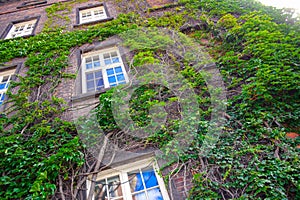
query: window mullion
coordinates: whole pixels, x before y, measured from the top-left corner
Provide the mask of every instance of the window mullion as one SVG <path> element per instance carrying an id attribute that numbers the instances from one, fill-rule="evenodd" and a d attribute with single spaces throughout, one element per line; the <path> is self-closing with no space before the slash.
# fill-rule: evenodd
<path id="1" fill-rule="evenodd" d="M 102 68 L 101 71 L 102 69 L 102 73 L 104 84 L 104 88 L 109 88 L 110 86 L 108 81 L 108 77 L 106 71 L 106 69 L 108 69 L 107 65 L 105 65 L 104 59 L 104 55 L 102 55 L 106 52 L 100 54 L 100 62 L 101 60 L 100 68 Z"/>
<path id="2" fill-rule="evenodd" d="M 23 30 L 21 32 L 20 36 L 21 36 L 25 35 L 27 27 L 28 27 L 28 24 L 25 24 Z"/>
<path id="3" fill-rule="evenodd" d="M 146 195 L 147 200 L 149 200 L 148 194 L 145 182 L 142 171 L 141 170 L 140 168 L 139 170 L 141 176 L 142 182 L 142 183 L 144 187 L 145 197 Z"/>
<path id="4" fill-rule="evenodd" d="M 107 178 L 105 178 L 105 184 L 106 190 L 106 194 L 108 198 L 108 200 L 110 200 L 110 197 L 108 183 Z"/>
<path id="5" fill-rule="evenodd" d="M 123 195 L 123 199 L 126 200 L 132 200 L 132 198 L 130 186 L 129 182 L 128 175 L 126 172 L 122 172 L 120 175 L 120 179 L 122 184 L 121 184 Z"/>
<path id="6" fill-rule="evenodd" d="M 86 66 L 86 60 L 85 62 L 86 58 L 84 57 L 81 59 L 83 60 L 81 68 L 82 68 L 82 90 L 84 93 L 87 92 L 87 88 L 86 83 L 87 79 L 86 81 L 86 75 L 87 71 L 86 68 L 85 64 Z"/>

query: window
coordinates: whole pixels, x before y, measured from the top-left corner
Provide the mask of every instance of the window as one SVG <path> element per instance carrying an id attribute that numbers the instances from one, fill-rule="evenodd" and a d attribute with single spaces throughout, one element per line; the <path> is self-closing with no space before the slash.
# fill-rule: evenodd
<path id="1" fill-rule="evenodd" d="M 107 14 L 105 9 L 104 6 L 97 6 L 99 7 L 95 7 L 86 9 L 79 10 L 79 23 L 81 24 L 100 20 L 105 19 L 107 18 Z"/>
<path id="2" fill-rule="evenodd" d="M 100 51 L 83 54 L 82 75 L 82 89 L 83 93 L 89 92 L 93 92 L 98 91 L 104 88 L 107 88 L 128 82 L 128 79 L 125 68 L 122 61 L 120 54 L 117 48 L 111 48 L 107 49 L 104 49 Z"/>
<path id="3" fill-rule="evenodd" d="M 6 39 L 8 39 L 23 36 L 30 35 L 32 34 L 36 24 L 37 20 L 38 19 L 33 19 L 35 20 L 26 21 L 17 23 L 13 23 L 13 24 L 10 29 L 8 33 L 5 38 Z"/>
<path id="4" fill-rule="evenodd" d="M 157 174 L 157 166 L 153 159 L 149 159 L 145 160 L 142 160 L 118 167 L 104 171 L 99 173 L 95 184 L 93 200 L 97 200 L 101 199 L 110 200 L 169 200 L 168 194 L 166 189 L 164 185 L 163 179 Z M 87 185 L 89 190 L 90 185 L 90 181 L 88 181 Z"/>
<path id="5" fill-rule="evenodd" d="M 0 72 L 0 106 L 2 105 L 5 99 L 5 93 L 6 93 L 9 86 L 9 82 L 11 81 L 12 76 L 15 72 L 15 69 L 11 70 L 9 70 L 2 72 Z"/>

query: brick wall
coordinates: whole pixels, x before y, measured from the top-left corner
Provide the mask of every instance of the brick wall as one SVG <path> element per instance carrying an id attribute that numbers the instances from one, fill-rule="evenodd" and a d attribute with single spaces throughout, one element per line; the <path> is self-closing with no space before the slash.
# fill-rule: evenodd
<path id="1" fill-rule="evenodd" d="M 159 7 L 164 5 L 169 4 L 176 2 L 175 0 L 147 0 L 148 4 L 152 7 Z"/>

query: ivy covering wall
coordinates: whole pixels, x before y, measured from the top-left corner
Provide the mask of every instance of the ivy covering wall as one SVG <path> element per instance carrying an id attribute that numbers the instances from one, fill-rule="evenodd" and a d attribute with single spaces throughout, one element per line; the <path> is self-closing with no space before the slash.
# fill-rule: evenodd
<path id="1" fill-rule="evenodd" d="M 228 0 L 181 0 L 177 6 L 160 15 L 151 15 L 150 11 L 142 13 L 126 12 L 113 21 L 94 25 L 85 30 L 62 31 L 62 29 L 48 25 L 45 31 L 33 37 L 0 40 L 0 63 L 3 64 L 13 59 L 26 57 L 26 76 L 18 76 L 17 81 L 11 83 L 8 103 L 9 107 L 7 113 L 0 118 L 0 173 L 0 199 L 22 199 L 81 198 L 80 193 L 83 188 L 84 177 L 93 169 L 88 162 L 89 155 L 79 138 L 74 124 L 63 120 L 61 116 L 69 110 L 67 103 L 61 98 L 55 96 L 56 89 L 63 79 L 74 79 L 77 75 L 64 72 L 69 64 L 69 55 L 74 48 L 93 41 L 103 41 L 111 36 L 142 27 L 164 27 L 182 32 L 204 46 L 214 58 L 226 84 L 228 104 L 227 113 L 223 113 L 227 120 L 226 125 L 216 147 L 203 158 L 198 149 L 206 135 L 210 118 L 210 102 L 206 84 L 201 76 L 186 62 L 170 55 L 166 58 L 178 66 L 178 72 L 191 82 L 199 100 L 201 117 L 196 139 L 187 152 L 180 152 L 178 162 L 187 170 L 193 173 L 194 186 L 189 195 L 189 199 L 300 199 L 300 171 L 299 150 L 300 138 L 292 139 L 285 137 L 288 132 L 299 133 L 300 97 L 300 22 L 292 17 L 292 10 L 278 10 L 264 6 L 253 0 L 242 1 Z M 147 123 L 147 112 L 151 105 L 175 98 L 167 90 L 144 86 L 136 94 L 139 98 L 131 102 L 132 116 L 138 116 L 137 123 Z M 113 131 L 119 129 L 111 119 L 110 99 L 112 91 L 100 95 L 100 104 L 97 110 L 101 125 L 106 130 Z M 175 129 L 179 119 L 173 119 L 166 127 L 156 133 L 145 141 L 136 141 L 146 145 L 158 147 L 164 146 L 165 142 L 172 139 L 171 129 Z M 162 59 L 162 52 L 154 48 L 146 48 L 135 53 L 133 66 L 158 62 Z M 54 12 L 66 9 L 66 14 L 69 7 L 55 4 L 47 10 L 50 16 L 55 16 Z M 134 1 L 130 1 L 129 6 L 134 6 Z M 158 97 L 162 90 L 163 98 Z"/>

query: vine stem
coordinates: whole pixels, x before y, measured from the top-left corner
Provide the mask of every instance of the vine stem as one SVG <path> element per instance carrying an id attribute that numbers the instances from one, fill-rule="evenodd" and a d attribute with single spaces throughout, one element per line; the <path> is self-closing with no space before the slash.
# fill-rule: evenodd
<path id="1" fill-rule="evenodd" d="M 104 141 L 102 146 L 98 155 L 97 161 L 94 171 L 95 172 L 96 170 L 97 172 L 100 167 L 101 162 L 103 159 L 107 145 L 109 136 L 113 133 L 108 134 L 105 138 L 104 136 Z M 95 186 L 95 182 L 97 177 L 97 173 L 94 173 L 92 176 L 90 188 L 89 194 L 87 200 L 92 200 L 93 194 L 94 194 L 93 189 Z"/>

